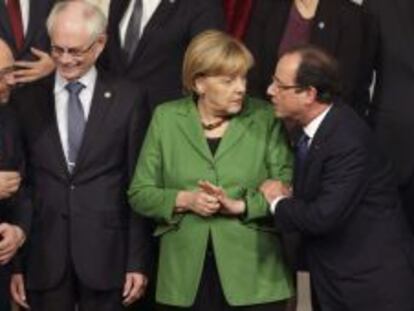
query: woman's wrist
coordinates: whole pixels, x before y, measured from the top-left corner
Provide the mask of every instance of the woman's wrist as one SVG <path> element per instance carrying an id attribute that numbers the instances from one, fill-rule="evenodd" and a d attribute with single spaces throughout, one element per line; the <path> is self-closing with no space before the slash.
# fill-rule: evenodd
<path id="1" fill-rule="evenodd" d="M 189 191 L 179 191 L 176 198 L 175 210 L 174 211 L 178 213 L 182 213 L 188 211 L 190 208 L 191 204 L 193 200 L 193 193 Z"/>

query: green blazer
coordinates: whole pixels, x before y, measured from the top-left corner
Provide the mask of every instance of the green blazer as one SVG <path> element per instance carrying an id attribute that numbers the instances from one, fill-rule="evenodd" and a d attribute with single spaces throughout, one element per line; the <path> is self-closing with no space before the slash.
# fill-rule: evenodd
<path id="1" fill-rule="evenodd" d="M 211 153 L 204 135 L 196 105 L 190 97 L 160 105 L 156 110 L 140 155 L 134 177 L 129 190 L 130 203 L 135 211 L 156 220 L 158 224 L 155 234 L 161 236 L 156 295 L 157 302 L 169 305 L 185 307 L 191 306 L 195 299 L 202 272 L 209 235 L 212 241 L 218 272 L 225 297 L 230 305 L 239 306 L 271 302 L 289 298 L 292 294 L 292 284 L 290 274 L 283 261 L 279 239 L 273 228 L 267 202 L 257 189 L 265 179 L 272 178 L 290 182 L 292 174 L 291 155 L 281 128 L 281 123 L 275 119 L 270 105 L 256 99 L 246 98 L 242 112 L 232 119 L 215 155 Z M 217 215 L 210 217 L 201 217 L 191 213 L 177 214 L 173 212 L 177 193 L 181 190 L 195 190 L 199 180 L 207 180 L 224 188 L 231 198 L 244 198 L 247 206 L 246 215 L 242 218 Z"/>

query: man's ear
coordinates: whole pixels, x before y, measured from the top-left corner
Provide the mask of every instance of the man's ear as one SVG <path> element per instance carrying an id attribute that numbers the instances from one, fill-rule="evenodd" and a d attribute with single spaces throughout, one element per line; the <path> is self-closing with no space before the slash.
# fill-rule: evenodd
<path id="1" fill-rule="evenodd" d="M 107 40 L 107 35 L 106 34 L 102 34 L 97 37 L 95 45 L 96 44 L 97 45 L 96 50 L 96 57 L 100 57 L 99 56 L 102 52 L 106 44 Z"/>
<path id="2" fill-rule="evenodd" d="M 311 86 L 302 91 L 303 93 L 304 99 L 305 97 L 306 102 L 311 103 L 317 100 L 318 91 L 317 91 L 315 87 Z"/>

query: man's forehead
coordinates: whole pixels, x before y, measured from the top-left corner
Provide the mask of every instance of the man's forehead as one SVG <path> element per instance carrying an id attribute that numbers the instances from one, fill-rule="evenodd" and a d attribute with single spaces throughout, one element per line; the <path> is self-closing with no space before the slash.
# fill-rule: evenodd
<path id="1" fill-rule="evenodd" d="M 283 76 L 286 77 L 295 77 L 297 69 L 299 65 L 300 61 L 300 57 L 296 54 L 288 54 L 281 57 L 279 61 L 276 68 L 275 75 L 279 77 Z"/>

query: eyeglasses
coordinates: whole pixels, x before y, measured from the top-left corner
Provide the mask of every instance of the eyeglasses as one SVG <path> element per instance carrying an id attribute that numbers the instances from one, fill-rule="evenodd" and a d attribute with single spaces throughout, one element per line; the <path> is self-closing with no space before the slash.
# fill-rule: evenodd
<path id="1" fill-rule="evenodd" d="M 272 83 L 280 90 L 284 90 L 295 89 L 299 90 L 304 89 L 304 87 L 300 85 L 292 85 L 284 84 L 280 79 L 275 76 L 273 76 L 272 79 Z"/>
<path id="2" fill-rule="evenodd" d="M 58 57 L 62 57 L 65 53 L 72 57 L 76 58 L 80 58 L 90 51 L 97 41 L 98 40 L 95 40 L 87 47 L 83 49 L 81 48 L 69 48 L 63 47 L 56 45 L 52 45 L 51 48 L 51 52 L 53 56 Z"/>

